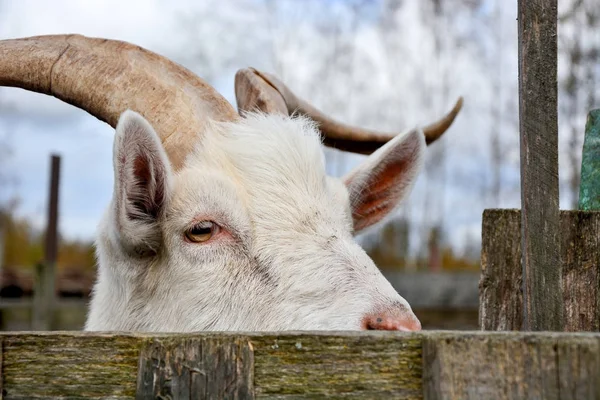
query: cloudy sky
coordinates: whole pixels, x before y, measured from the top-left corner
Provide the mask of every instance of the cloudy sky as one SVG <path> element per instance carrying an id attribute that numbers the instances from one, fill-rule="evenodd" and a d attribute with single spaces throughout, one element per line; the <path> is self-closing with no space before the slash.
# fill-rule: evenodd
<path id="1" fill-rule="evenodd" d="M 92 238 L 99 218 L 109 200 L 112 188 L 112 173 L 111 154 L 113 131 L 109 126 L 96 120 L 85 113 L 50 97 L 10 88 L 2 88 L 0 92 L 0 129 L 14 151 L 6 166 L 18 183 L 5 190 L 4 196 L 18 195 L 21 201 L 19 212 L 32 218 L 40 228 L 44 224 L 49 170 L 49 155 L 54 152 L 62 156 L 60 224 L 61 232 L 70 237 Z M 160 2 L 140 1 L 85 1 L 0 1 L 0 39 L 57 33 L 81 33 L 85 35 L 123 39 L 151 48 L 168 45 L 167 40 L 174 32 Z"/>
<path id="2" fill-rule="evenodd" d="M 414 216 L 416 222 L 431 225 L 443 220 L 449 242 L 459 244 L 480 234 L 481 213 L 485 207 L 519 207 L 516 89 L 517 83 L 515 2 L 481 0 L 478 6 L 454 7 L 433 23 L 419 0 L 389 1 L 304 1 L 240 0 L 224 1 L 108 0 L 68 1 L 0 0 L 0 39 L 49 34 L 72 33 L 128 41 L 172 58 L 208 80 L 234 105 L 233 80 L 236 69 L 252 66 L 276 73 L 298 93 L 341 120 L 379 129 L 402 130 L 430 121 L 446 111 L 459 94 L 465 96 L 465 109 L 439 146 L 430 152 L 427 168 L 402 212 Z M 0 200 L 17 195 L 21 201 L 19 213 L 32 219 L 40 228 L 44 225 L 50 153 L 62 155 L 60 231 L 70 238 L 91 239 L 112 191 L 112 150 L 113 129 L 82 111 L 49 97 L 11 88 L 0 88 L 0 142 L 8 143 L 13 152 L 0 165 L 16 182 L 1 189 Z M 499 174 L 502 187 L 500 198 L 490 198 L 490 148 L 494 111 L 498 112 L 503 154 Z M 328 152 L 332 174 L 343 174 L 362 159 Z"/>
<path id="3" fill-rule="evenodd" d="M 104 207 L 108 204 L 112 190 L 112 151 L 113 129 L 82 111 L 50 97 L 12 88 L 1 88 L 0 93 L 0 132 L 11 146 L 12 154 L 4 166 L 15 179 L 17 184 L 3 189 L 2 197 L 17 195 L 21 201 L 19 213 L 29 216 L 41 227 L 44 223 L 49 170 L 49 155 L 54 152 L 62 156 L 60 225 L 62 233 L 70 237 L 92 238 Z M 163 54 L 176 53 L 186 46 L 188 38 L 182 37 L 179 23 L 186 17 L 185 2 L 177 2 L 176 8 L 168 1 L 51 1 L 0 1 L 0 39 L 50 34 L 73 33 L 128 41 Z M 215 78 L 219 90 L 233 102 L 233 76 L 231 72 Z M 185 59 L 186 53 L 179 57 Z"/>

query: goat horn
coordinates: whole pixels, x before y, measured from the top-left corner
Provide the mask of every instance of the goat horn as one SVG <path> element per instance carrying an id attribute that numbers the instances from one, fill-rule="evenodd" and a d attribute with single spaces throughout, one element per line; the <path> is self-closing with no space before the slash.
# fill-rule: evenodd
<path id="1" fill-rule="evenodd" d="M 251 68 L 239 70 L 235 76 L 235 93 L 239 112 L 250 111 L 261 111 L 267 113 L 278 113 L 288 115 L 288 107 L 284 99 L 277 89 L 269 84 L 268 81 L 264 80 L 257 71 Z"/>
<path id="2" fill-rule="evenodd" d="M 125 42 L 84 37 L 79 35 L 51 35 L 0 41 L 0 85 L 17 87 L 54 96 L 85 111 L 115 127 L 122 112 L 131 109 L 141 114 L 152 124 L 160 138 L 174 169 L 181 168 L 187 155 L 192 149 L 205 128 L 206 120 L 229 121 L 239 118 L 232 106 L 207 83 L 185 68 L 161 56 L 137 46 Z"/>
<path id="3" fill-rule="evenodd" d="M 328 117 L 305 101 L 299 98 L 284 84 L 272 75 L 249 68 L 238 71 L 236 75 L 236 94 L 239 110 L 244 111 L 255 109 L 271 113 L 276 112 L 290 115 L 296 112 L 306 115 L 318 122 L 326 145 L 347 151 L 363 154 L 370 154 L 397 135 L 393 133 L 384 133 L 346 125 Z M 461 96 L 451 111 L 437 122 L 423 128 L 427 144 L 430 144 L 439 138 L 451 125 L 462 107 L 463 100 Z"/>

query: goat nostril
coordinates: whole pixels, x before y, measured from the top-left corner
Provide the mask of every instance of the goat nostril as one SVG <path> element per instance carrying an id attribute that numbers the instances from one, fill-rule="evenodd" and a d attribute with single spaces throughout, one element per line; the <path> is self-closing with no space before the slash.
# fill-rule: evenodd
<path id="1" fill-rule="evenodd" d="M 404 310 L 400 311 L 396 310 L 391 310 L 386 312 L 367 315 L 363 320 L 363 329 L 368 330 L 392 330 L 410 332 L 422 330 L 420 322 L 412 312 Z"/>

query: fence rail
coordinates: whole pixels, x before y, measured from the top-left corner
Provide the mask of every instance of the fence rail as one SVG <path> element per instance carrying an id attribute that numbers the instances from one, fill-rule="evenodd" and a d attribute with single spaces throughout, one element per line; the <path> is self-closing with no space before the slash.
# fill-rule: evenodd
<path id="1" fill-rule="evenodd" d="M 253 334 L 92 334 L 81 332 L 60 332 L 56 333 L 0 333 L 3 398 L 7 399 L 86 398 L 185 398 L 294 399 L 330 396 L 337 398 L 475 399 L 542 398 L 571 399 L 600 397 L 600 382 L 595 378 L 600 376 L 600 333 L 471 333 L 429 332 L 407 334 L 390 332 Z"/>

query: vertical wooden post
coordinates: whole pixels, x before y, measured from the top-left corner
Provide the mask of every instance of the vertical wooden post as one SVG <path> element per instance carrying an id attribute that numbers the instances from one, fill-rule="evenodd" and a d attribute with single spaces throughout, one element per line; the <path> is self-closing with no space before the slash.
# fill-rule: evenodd
<path id="1" fill-rule="evenodd" d="M 50 330 L 54 314 L 55 292 L 55 271 L 58 252 L 58 215 L 59 193 L 60 161 L 60 157 L 56 155 L 51 155 L 51 162 L 50 186 L 48 208 L 48 219 L 45 243 L 45 251 L 43 267 L 36 274 L 40 281 L 36 283 L 37 293 L 34 293 L 34 298 L 32 314 L 32 328 L 35 330 Z"/>
<path id="2" fill-rule="evenodd" d="M 519 71 L 519 96 L 521 155 L 521 180 L 523 275 L 523 330 L 563 330 L 563 307 L 561 287 L 560 245 L 559 228 L 558 141 L 557 106 L 557 0 L 518 0 Z"/>
<path id="3" fill-rule="evenodd" d="M 236 399 L 254 400 L 254 350 L 248 338 L 222 337 L 224 338 L 184 338 L 180 340 L 170 340 L 166 338 L 150 342 L 141 349 L 139 358 L 136 399 Z"/>
<path id="4" fill-rule="evenodd" d="M 480 329 L 485 330 L 522 330 L 524 305 L 522 287 L 523 277 L 521 239 L 521 210 L 493 210 L 487 209 L 483 215 L 480 292 Z M 562 274 L 562 299 L 564 307 L 563 331 L 600 331 L 600 252 L 600 212 L 568 211 L 560 211 L 561 235 L 560 254 Z"/>

